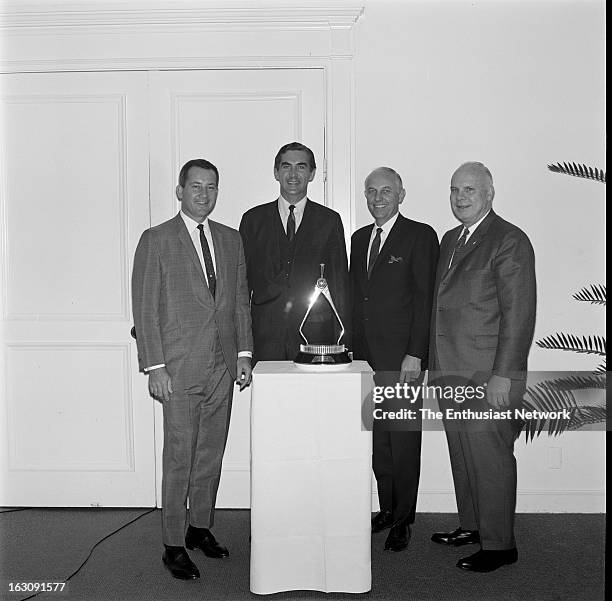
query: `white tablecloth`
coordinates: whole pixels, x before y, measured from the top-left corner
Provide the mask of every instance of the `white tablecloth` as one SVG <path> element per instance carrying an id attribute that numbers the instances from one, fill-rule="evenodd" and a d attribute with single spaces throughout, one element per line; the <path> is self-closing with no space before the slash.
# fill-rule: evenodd
<path id="1" fill-rule="evenodd" d="M 289 362 L 258 362 L 254 374 L 251 415 L 251 557 L 250 590 L 261 595 L 290 590 L 363 593 L 371 589 L 370 549 L 371 531 L 371 432 L 361 430 L 362 389 L 365 393 L 373 378 L 367 362 L 356 361 L 342 368 L 323 366 L 311 371 Z"/>

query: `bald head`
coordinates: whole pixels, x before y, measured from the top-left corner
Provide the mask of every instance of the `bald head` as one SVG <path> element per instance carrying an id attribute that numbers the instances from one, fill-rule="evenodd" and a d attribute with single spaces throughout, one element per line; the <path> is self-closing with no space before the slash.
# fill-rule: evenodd
<path id="1" fill-rule="evenodd" d="M 366 189 L 368 184 L 368 180 L 373 176 L 380 175 L 390 177 L 394 179 L 399 190 L 403 189 L 403 185 L 401 177 L 395 170 L 389 167 L 382 166 L 373 170 L 366 178 L 365 183 Z"/>
<path id="2" fill-rule="evenodd" d="M 484 180 L 491 186 L 493 186 L 493 180 L 492 175 L 490 171 L 482 162 L 467 162 L 462 164 L 455 172 L 456 173 L 463 171 L 472 173 L 476 175 Z"/>
<path id="3" fill-rule="evenodd" d="M 456 218 L 465 226 L 469 228 L 481 219 L 491 208 L 495 192 L 491 173 L 485 165 L 479 162 L 468 162 L 461 165 L 454 173 L 451 179 L 450 194 L 451 208 Z"/>
<path id="4" fill-rule="evenodd" d="M 396 171 L 388 167 L 379 167 L 371 172 L 367 177 L 365 181 L 365 194 L 369 211 L 374 218 L 377 225 L 381 226 L 395 216 L 399 209 L 399 205 L 403 201 L 405 194 L 401 178 Z"/>

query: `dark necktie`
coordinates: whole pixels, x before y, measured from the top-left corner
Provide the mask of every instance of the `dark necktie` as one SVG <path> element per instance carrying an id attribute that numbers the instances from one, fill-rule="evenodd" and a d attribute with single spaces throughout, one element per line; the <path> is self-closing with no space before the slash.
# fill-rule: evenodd
<path id="1" fill-rule="evenodd" d="M 449 268 L 451 266 L 456 254 L 461 252 L 466 245 L 467 237 L 469 234 L 469 229 L 464 227 L 463 231 L 456 243 L 453 254 L 451 260 L 449 264 Z"/>
<path id="2" fill-rule="evenodd" d="M 204 233 L 203 224 L 199 224 L 198 227 L 200 234 L 200 241 L 203 253 L 206 275 L 210 292 L 213 298 L 215 297 L 216 287 L 216 277 L 212 258 L 209 247 L 208 242 Z"/>
<path id="3" fill-rule="evenodd" d="M 290 211 L 287 222 L 287 236 L 289 244 L 293 243 L 295 237 L 296 229 L 295 214 L 294 216 L 295 205 L 289 205 L 289 211 Z"/>
<path id="4" fill-rule="evenodd" d="M 370 249 L 369 257 L 368 262 L 368 278 L 370 278 L 372 271 L 380 250 L 381 236 L 383 229 L 378 227 Z"/>

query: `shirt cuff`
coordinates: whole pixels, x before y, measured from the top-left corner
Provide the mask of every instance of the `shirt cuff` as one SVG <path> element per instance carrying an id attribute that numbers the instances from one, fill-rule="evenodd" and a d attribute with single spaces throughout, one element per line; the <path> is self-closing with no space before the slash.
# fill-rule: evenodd
<path id="1" fill-rule="evenodd" d="M 143 370 L 146 374 L 147 373 L 153 370 L 163 367 L 165 367 L 165 364 L 158 364 L 160 365 L 156 365 L 144 368 Z"/>
<path id="2" fill-rule="evenodd" d="M 241 351 L 239 352 L 238 353 L 238 358 L 245 357 L 252 358 L 253 354 L 251 351 Z"/>

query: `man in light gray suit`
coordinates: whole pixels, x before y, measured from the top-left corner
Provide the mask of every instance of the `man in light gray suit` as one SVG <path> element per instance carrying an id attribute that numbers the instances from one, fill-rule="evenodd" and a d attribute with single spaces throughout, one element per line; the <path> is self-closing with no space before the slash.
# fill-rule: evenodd
<path id="1" fill-rule="evenodd" d="M 442 239 L 434 296 L 429 357 L 431 369 L 444 371 L 438 383 L 448 380 L 449 372 L 462 372 L 470 384 L 483 386 L 480 398 L 474 398 L 469 408 L 484 413 L 494 411 L 501 415 L 520 406 L 525 387 L 528 354 L 534 333 L 536 305 L 536 286 L 533 248 L 526 234 L 517 227 L 498 216 L 492 209 L 494 190 L 491 173 L 483 164 L 474 162 L 461 165 L 452 176 L 450 190 L 451 209 L 461 225 L 447 232 Z M 460 524 L 454 532 L 436 532 L 431 539 L 436 543 L 453 546 L 480 542 L 481 550 L 458 561 L 457 566 L 467 571 L 488 572 L 518 560 L 514 531 L 517 473 L 513 447 L 520 425 L 517 420 L 501 418 L 488 420 L 445 421 Z M 441 410 L 469 407 L 440 399 Z"/>
<path id="2" fill-rule="evenodd" d="M 163 562 L 175 578 L 197 579 L 200 573 L 184 548 L 199 548 L 209 557 L 221 558 L 229 555 L 228 550 L 217 542 L 210 530 L 214 520 L 214 510 L 229 422 L 234 380 L 243 390 L 251 381 L 252 332 L 243 248 L 239 232 L 207 218 L 216 205 L 219 177 L 217 167 L 202 158 L 188 161 L 181 169 L 176 194 L 182 209 L 174 218 L 144 232 L 136 250 L 132 280 L 133 309 L 140 370 L 147 374 L 150 395 L 163 404 L 164 436 L 162 490 L 162 530 L 164 547 Z M 186 532 L 187 518 L 187 499 L 189 503 L 189 525 Z"/>

